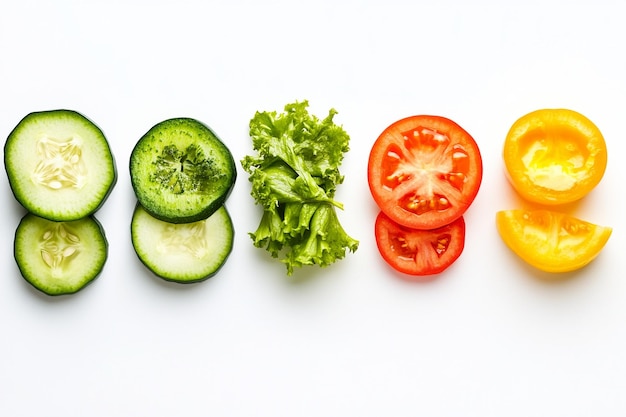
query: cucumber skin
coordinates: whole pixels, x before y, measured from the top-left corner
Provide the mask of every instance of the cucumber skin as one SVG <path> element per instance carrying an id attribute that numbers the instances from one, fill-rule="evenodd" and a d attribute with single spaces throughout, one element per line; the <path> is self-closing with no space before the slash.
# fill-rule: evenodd
<path id="1" fill-rule="evenodd" d="M 70 295 L 78 293 L 91 284 L 100 276 L 107 262 L 109 250 L 109 245 L 104 228 L 95 216 L 92 215 L 84 217 L 91 219 L 98 228 L 102 236 L 105 253 L 105 257 L 100 268 L 96 272 L 89 280 L 85 281 L 83 285 L 72 291 L 53 292 L 47 291 L 45 289 L 38 286 L 28 278 L 28 275 L 18 260 L 17 249 L 17 237 L 20 225 L 31 217 L 40 217 L 30 212 L 24 215 L 15 231 L 14 244 L 14 249 L 13 256 L 23 279 L 35 289 L 40 292 L 49 296 L 58 297 L 65 295 Z"/>
<path id="2" fill-rule="evenodd" d="M 40 217 L 53 221 L 71 221 L 78 220 L 82 217 L 90 216 L 96 213 L 103 206 L 115 187 L 118 178 L 117 165 L 115 157 L 105 135 L 98 125 L 86 116 L 74 110 L 64 109 L 55 109 L 42 111 L 32 112 L 23 117 L 21 121 L 17 124 L 7 137 L 4 148 L 4 166 L 13 196 L 26 210 Z M 113 175 L 112 180 L 107 190 L 97 205 L 93 207 L 83 216 L 52 216 L 48 213 L 43 212 L 40 208 L 32 205 L 29 202 L 16 192 L 13 185 L 14 181 L 14 177 L 8 168 L 7 153 L 8 148 L 10 147 L 14 137 L 19 131 L 23 123 L 27 122 L 31 118 L 36 118 L 42 115 L 52 115 L 54 114 L 65 114 L 74 117 L 82 118 L 92 124 L 95 129 L 99 131 L 101 135 L 104 139 L 111 158 Z"/>
<path id="3" fill-rule="evenodd" d="M 180 284 L 194 284 L 203 282 L 216 275 L 226 263 L 231 253 L 234 246 L 235 234 L 234 225 L 231 218 L 229 229 L 229 231 L 232 237 L 230 241 L 230 245 L 228 251 L 228 253 L 220 265 L 211 273 L 196 279 L 185 280 L 177 279 L 156 272 L 151 265 L 148 264 L 137 252 L 134 241 L 132 243 L 138 259 L 153 275 L 165 281 Z M 146 213 L 150 214 L 138 201 L 133 214 L 133 218 L 136 215 L 137 211 L 143 209 Z M 131 221 L 131 236 L 134 234 L 133 225 Z M 226 214 L 230 219 L 230 215 L 226 209 Z"/>
<path id="4" fill-rule="evenodd" d="M 131 153 L 129 164 L 129 169 L 131 176 L 131 184 L 134 192 L 144 210 L 148 212 L 153 217 L 162 221 L 176 224 L 191 223 L 207 219 L 224 204 L 230 195 L 233 189 L 237 179 L 237 167 L 233 156 L 230 150 L 214 131 L 207 125 L 194 118 L 184 117 L 178 117 L 165 120 L 156 124 L 145 133 L 135 145 Z M 171 216 L 165 215 L 151 208 L 144 199 L 144 194 L 133 175 L 133 161 L 143 139 L 149 137 L 154 131 L 159 129 L 169 123 L 175 123 L 178 122 L 197 124 L 208 130 L 213 138 L 223 147 L 224 153 L 228 158 L 229 169 L 232 174 L 229 186 L 222 195 L 209 204 L 202 210 L 193 214 L 185 216 Z"/>

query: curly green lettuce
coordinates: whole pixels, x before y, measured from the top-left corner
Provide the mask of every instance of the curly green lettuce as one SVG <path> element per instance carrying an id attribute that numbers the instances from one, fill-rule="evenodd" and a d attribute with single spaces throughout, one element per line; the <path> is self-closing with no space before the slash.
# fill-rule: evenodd
<path id="1" fill-rule="evenodd" d="M 253 147 L 257 154 L 246 156 L 240 161 L 252 184 L 251 194 L 257 204 L 263 206 L 263 214 L 257 230 L 250 235 L 256 247 L 265 249 L 275 258 L 286 264 L 288 275 L 292 275 L 295 268 L 310 265 L 327 266 L 344 257 L 348 250 L 352 252 L 357 250 L 359 242 L 348 235 L 339 222 L 336 209 L 343 209 L 343 204 L 334 200 L 336 187 L 345 180 L 339 169 L 345 154 L 349 149 L 349 135 L 332 121 L 337 111 L 331 109 L 327 117 L 321 120 L 308 112 L 308 100 L 285 105 L 283 113 L 271 112 L 257 112 L 250 122 L 250 135 Z"/>

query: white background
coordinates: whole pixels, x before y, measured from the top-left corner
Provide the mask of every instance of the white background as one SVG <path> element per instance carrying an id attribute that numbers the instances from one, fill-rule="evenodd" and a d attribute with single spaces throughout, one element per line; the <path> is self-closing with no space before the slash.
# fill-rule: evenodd
<path id="1" fill-rule="evenodd" d="M 20 277 L 12 256 L 13 233 L 23 212 L 13 199 L 5 174 L 0 180 L 0 416 L 532 416 L 626 416 L 626 302 L 623 165 L 626 93 L 625 12 L 618 1 L 531 0 L 508 5 L 494 1 L 214 1 L 4 1 L 0 7 L 0 133 L 4 138 L 28 112 L 61 108 L 77 110 L 95 121 L 109 138 L 117 161 L 119 182 L 98 216 L 106 231 L 111 251 L 104 271 L 95 283 L 74 296 L 51 298 L 36 291 Z M 323 117 L 332 106 L 340 112 L 335 119 L 351 135 L 351 148 L 342 167 L 345 179 L 336 196 L 346 207 L 339 215 L 346 230 L 361 242 L 357 252 L 327 269 L 312 268 L 299 273 L 313 278 L 297 285 L 286 278 L 284 267 L 253 247 L 247 233 L 255 229 L 261 216 L 251 197 L 247 177 L 238 163 L 239 178 L 227 205 L 236 226 L 236 241 L 230 259 L 218 275 L 200 285 L 180 286 L 153 277 L 137 260 L 129 239 L 130 218 L 135 201 L 128 175 L 128 159 L 135 142 L 154 124 L 169 117 L 192 116 L 210 125 L 229 146 L 237 162 L 252 150 L 246 127 L 255 110 L 281 110 L 285 103 L 308 98 L 313 113 Z M 455 120 L 475 137 L 482 151 L 485 173 L 480 193 L 467 214 L 466 251 L 449 270 L 429 284 L 407 283 L 382 262 L 375 247 L 372 224 L 377 211 L 366 184 L 366 162 L 372 142 L 387 125 L 410 114 L 439 114 Z M 585 114 L 601 128 L 609 148 L 609 165 L 604 179 L 592 194 L 566 210 L 581 218 L 614 227 L 613 237 L 597 260 L 564 282 L 549 285 L 505 248 L 494 227 L 495 211 L 522 206 L 504 179 L 500 149 L 509 126 L 524 113 L 544 107 L 567 107 Z"/>

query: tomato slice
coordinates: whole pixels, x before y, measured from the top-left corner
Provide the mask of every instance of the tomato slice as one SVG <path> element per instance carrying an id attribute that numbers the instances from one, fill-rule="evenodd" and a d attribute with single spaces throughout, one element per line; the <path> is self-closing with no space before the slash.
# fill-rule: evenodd
<path id="1" fill-rule="evenodd" d="M 588 194 L 599 182 L 603 176 L 607 165 L 607 148 L 602 134 L 595 124 L 578 112 L 566 109 L 542 109 L 526 114 L 514 123 L 506 136 L 503 153 L 508 179 L 519 194 L 528 201 L 546 205 L 564 204 L 578 200 Z"/>
<path id="2" fill-rule="evenodd" d="M 426 276 L 441 273 L 456 261 L 464 249 L 465 237 L 465 223 L 463 217 L 459 217 L 452 223 L 436 229 L 426 230 L 412 229 L 398 224 L 381 211 L 378 215 L 375 222 L 375 237 L 378 249 L 383 259 L 397 271 L 413 276 Z"/>
<path id="3" fill-rule="evenodd" d="M 527 210 L 518 209 L 498 211 L 496 215 L 496 221 L 497 229 L 502 239 L 509 248 L 527 263 L 541 270 L 556 273 L 573 271 L 581 268 L 590 263 L 601 251 L 607 242 L 612 232 L 612 228 L 594 224 L 563 213 L 549 210 Z"/>
<path id="4" fill-rule="evenodd" d="M 394 221 L 407 227 L 419 229 L 436 229 L 452 222 L 462 216 L 476 197 L 482 180 L 482 161 L 479 149 L 473 137 L 454 122 L 444 117 L 419 115 L 405 118 L 394 123 L 383 131 L 372 146 L 368 163 L 368 181 L 370 190 L 374 199 L 381 210 Z"/>

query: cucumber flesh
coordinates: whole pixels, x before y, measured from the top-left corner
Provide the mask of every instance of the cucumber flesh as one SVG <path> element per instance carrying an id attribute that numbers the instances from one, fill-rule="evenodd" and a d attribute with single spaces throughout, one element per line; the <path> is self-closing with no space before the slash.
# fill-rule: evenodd
<path id="1" fill-rule="evenodd" d="M 138 257 L 145 266 L 157 276 L 168 281 L 183 283 L 190 283 L 203 281 L 216 274 L 226 261 L 232 250 L 234 238 L 234 229 L 230 216 L 225 207 L 221 206 L 207 219 L 196 222 L 179 224 L 165 222 L 154 217 L 138 203 L 133 214 L 131 225 L 132 244 Z"/>
<path id="2" fill-rule="evenodd" d="M 139 202 L 153 217 L 169 223 L 190 223 L 206 219 L 216 211 L 225 202 L 233 187 L 236 179 L 236 166 L 231 152 L 209 127 L 192 118 L 174 118 L 158 123 L 142 136 L 133 149 L 130 159 L 130 173 L 132 186 Z"/>
<path id="3" fill-rule="evenodd" d="M 102 131 L 92 122 L 81 114 L 71 110 L 54 110 L 30 113 L 22 119 L 9 135 L 4 148 L 4 162 L 11 189 L 17 201 L 29 211 L 40 217 L 55 221 L 70 221 L 79 219 L 95 213 L 102 205 L 115 185 L 117 178 L 115 161 L 107 140 Z"/>
<path id="4" fill-rule="evenodd" d="M 16 230 L 14 242 L 14 256 L 19 269 L 24 279 L 37 289 L 46 294 L 55 296 L 76 293 L 97 278 L 105 265 L 108 255 L 108 243 L 103 229 L 100 223 L 92 216 L 69 222 L 55 222 L 37 216 L 28 212 L 21 220 Z"/>

